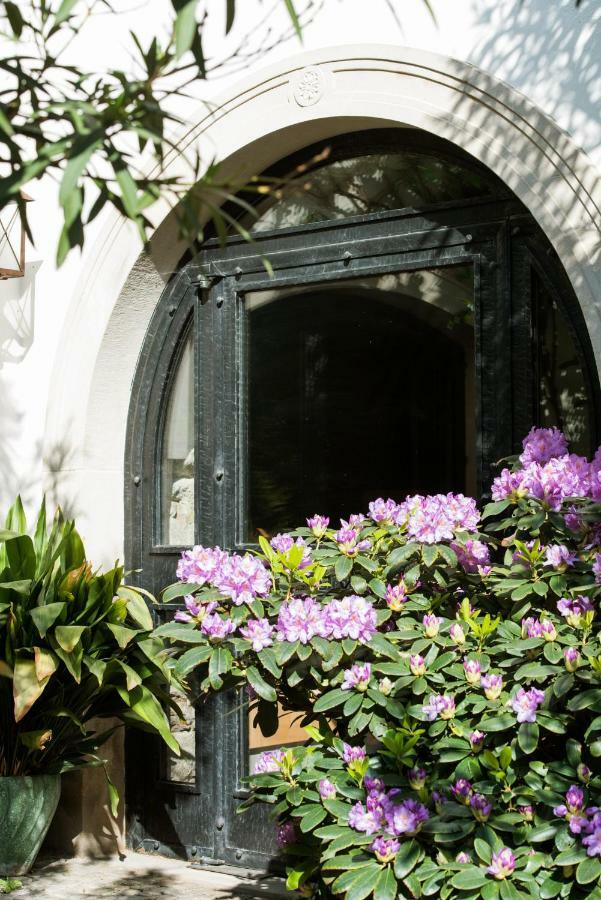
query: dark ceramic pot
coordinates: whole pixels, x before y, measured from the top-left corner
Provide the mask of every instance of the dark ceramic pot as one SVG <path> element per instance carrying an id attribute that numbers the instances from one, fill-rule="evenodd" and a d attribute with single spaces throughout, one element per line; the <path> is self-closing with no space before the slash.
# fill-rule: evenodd
<path id="1" fill-rule="evenodd" d="M 25 874 L 34 863 L 57 808 L 61 787 L 60 775 L 41 775 L 37 776 L 18 776 L 0 777 L 0 876 L 5 877 Z"/>

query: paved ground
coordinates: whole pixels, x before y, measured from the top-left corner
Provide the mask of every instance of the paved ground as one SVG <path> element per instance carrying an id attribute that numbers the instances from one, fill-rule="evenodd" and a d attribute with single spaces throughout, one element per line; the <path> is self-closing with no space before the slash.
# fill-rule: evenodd
<path id="1" fill-rule="evenodd" d="M 223 900 L 294 897 L 285 891 L 279 879 L 264 877 L 250 879 L 235 875 L 191 868 L 186 862 L 176 861 L 130 852 L 124 860 L 113 859 L 98 861 L 90 861 L 77 859 L 56 861 L 38 865 L 30 875 L 21 878 L 22 888 L 10 894 L 11 900 L 30 898 L 37 900 L 80 900 L 87 897 L 96 900 L 192 900 Z"/>

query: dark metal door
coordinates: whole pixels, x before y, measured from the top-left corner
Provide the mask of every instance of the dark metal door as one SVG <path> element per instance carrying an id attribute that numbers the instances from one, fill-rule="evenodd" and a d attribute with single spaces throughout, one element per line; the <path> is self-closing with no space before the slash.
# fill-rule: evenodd
<path id="1" fill-rule="evenodd" d="M 470 265 L 473 276 L 475 374 L 473 405 L 477 490 L 488 483 L 491 464 L 512 451 L 533 415 L 530 374 L 528 293 L 517 262 L 512 270 L 511 253 L 519 255 L 515 228 L 528 219 L 520 206 L 507 200 L 439 204 L 436 209 L 386 213 L 265 234 L 250 244 L 234 237 L 226 245 L 210 244 L 173 280 L 158 305 L 141 358 L 133 391 L 126 462 L 126 508 L 127 562 L 141 583 L 157 593 L 175 579 L 175 566 L 181 547 L 165 545 L 160 530 L 160 450 L 168 391 L 174 379 L 181 345 L 192 328 L 195 360 L 195 542 L 243 551 L 247 537 L 245 521 L 249 500 L 247 438 L 247 298 L 254 292 L 278 292 L 315 286 L 321 291 L 371 278 Z M 249 867 L 266 867 L 274 853 L 274 827 L 265 809 L 254 808 L 240 816 L 235 812 L 245 793 L 243 778 L 249 772 L 248 718 L 239 698 L 223 696 L 196 708 L 193 773 L 184 783 L 152 736 L 129 735 L 127 745 L 129 841 L 148 850 Z M 173 616 L 175 606 L 159 612 L 160 621 Z"/>

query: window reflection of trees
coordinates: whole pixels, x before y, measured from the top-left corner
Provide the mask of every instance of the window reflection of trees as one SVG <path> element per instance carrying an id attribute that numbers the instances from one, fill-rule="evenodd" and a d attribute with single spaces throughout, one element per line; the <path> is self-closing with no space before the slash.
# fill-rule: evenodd
<path id="1" fill-rule="evenodd" d="M 300 173 L 267 199 L 258 210 L 259 216 L 252 229 L 257 232 L 377 212 L 428 205 L 439 202 L 470 199 L 493 193 L 492 183 L 478 171 L 448 160 L 410 151 L 402 151 L 367 155 L 327 162 L 307 173 L 301 165 Z"/>

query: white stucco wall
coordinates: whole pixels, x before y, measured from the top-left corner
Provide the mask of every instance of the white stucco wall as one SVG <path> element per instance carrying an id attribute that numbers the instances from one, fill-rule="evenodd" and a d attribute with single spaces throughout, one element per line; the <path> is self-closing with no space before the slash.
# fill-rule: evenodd
<path id="1" fill-rule="evenodd" d="M 248 109 L 209 133 L 209 145 L 228 155 L 274 130 L 285 129 L 278 144 L 253 150 L 253 158 L 262 163 L 299 145 L 299 128 L 318 137 L 328 120 L 345 115 L 360 123 L 369 115 L 430 128 L 464 143 L 484 160 L 503 159 L 503 170 L 525 196 L 529 192 L 553 225 L 556 248 L 561 242 L 562 214 L 565 231 L 563 253 L 571 259 L 580 247 L 572 281 L 589 307 L 601 298 L 594 270 L 599 264 L 599 233 L 594 223 L 596 179 L 601 171 L 601 4 L 587 0 L 577 12 L 571 0 L 431 0 L 438 19 L 435 27 L 419 0 L 396 2 L 402 22 L 400 30 L 384 0 L 326 0 L 305 32 L 302 48 L 295 38 L 273 49 L 265 58 L 198 87 L 199 98 L 239 97 L 255 85 L 284 83 Z M 36 503 L 43 487 L 77 513 L 96 562 L 123 553 L 122 455 L 129 386 L 148 318 L 173 259 L 165 236 L 154 260 L 141 260 L 133 276 L 129 277 L 141 249 L 136 235 L 109 215 L 98 221 L 88 235 L 84 256 L 75 255 L 57 272 L 52 262 L 58 233 L 56 189 L 52 181 L 32 185 L 31 218 L 36 241 L 26 279 L 0 283 L 0 410 L 0 499 L 2 507 L 19 489 L 30 506 Z M 503 138 L 504 120 L 501 108 L 489 116 L 484 93 L 478 102 L 481 122 L 474 121 L 474 100 L 464 101 L 472 112 L 450 117 L 459 96 L 457 85 L 432 88 L 426 73 L 428 66 L 459 83 L 470 71 L 464 64 L 478 65 L 491 79 L 480 79 L 481 90 L 501 96 L 503 80 L 534 104 L 520 107 L 524 130 L 536 121 L 542 149 L 529 137 L 530 158 L 510 160 L 512 146 L 521 153 L 507 121 L 507 142 Z M 320 104 L 302 109 L 288 105 L 287 78 L 277 73 L 345 56 L 351 59 L 391 57 L 397 69 L 404 58 L 423 62 L 419 80 L 407 72 L 395 83 L 375 67 L 347 65 L 333 95 Z M 89 65 L 109 65 L 124 58 L 130 26 L 143 38 L 158 28 L 166 5 L 154 0 L 143 9 L 123 1 L 135 10 L 116 24 L 104 16 L 84 35 L 75 51 Z M 223 21 L 217 16 L 208 39 L 215 55 L 224 56 L 267 8 L 255 0 L 245 0 L 236 33 L 222 40 Z M 207 112 L 194 103 L 181 108 L 191 128 L 201 121 Z M 566 160 L 564 173 L 556 165 L 543 176 L 540 160 L 553 152 Z M 573 138 L 571 143 L 552 127 L 552 120 Z M 544 196 L 536 197 L 538 183 L 545 177 Z M 519 97 L 511 93 L 510 110 L 520 106 Z M 336 54 L 322 52 L 335 43 Z M 165 211 L 157 210 L 155 222 L 159 223 Z"/>

